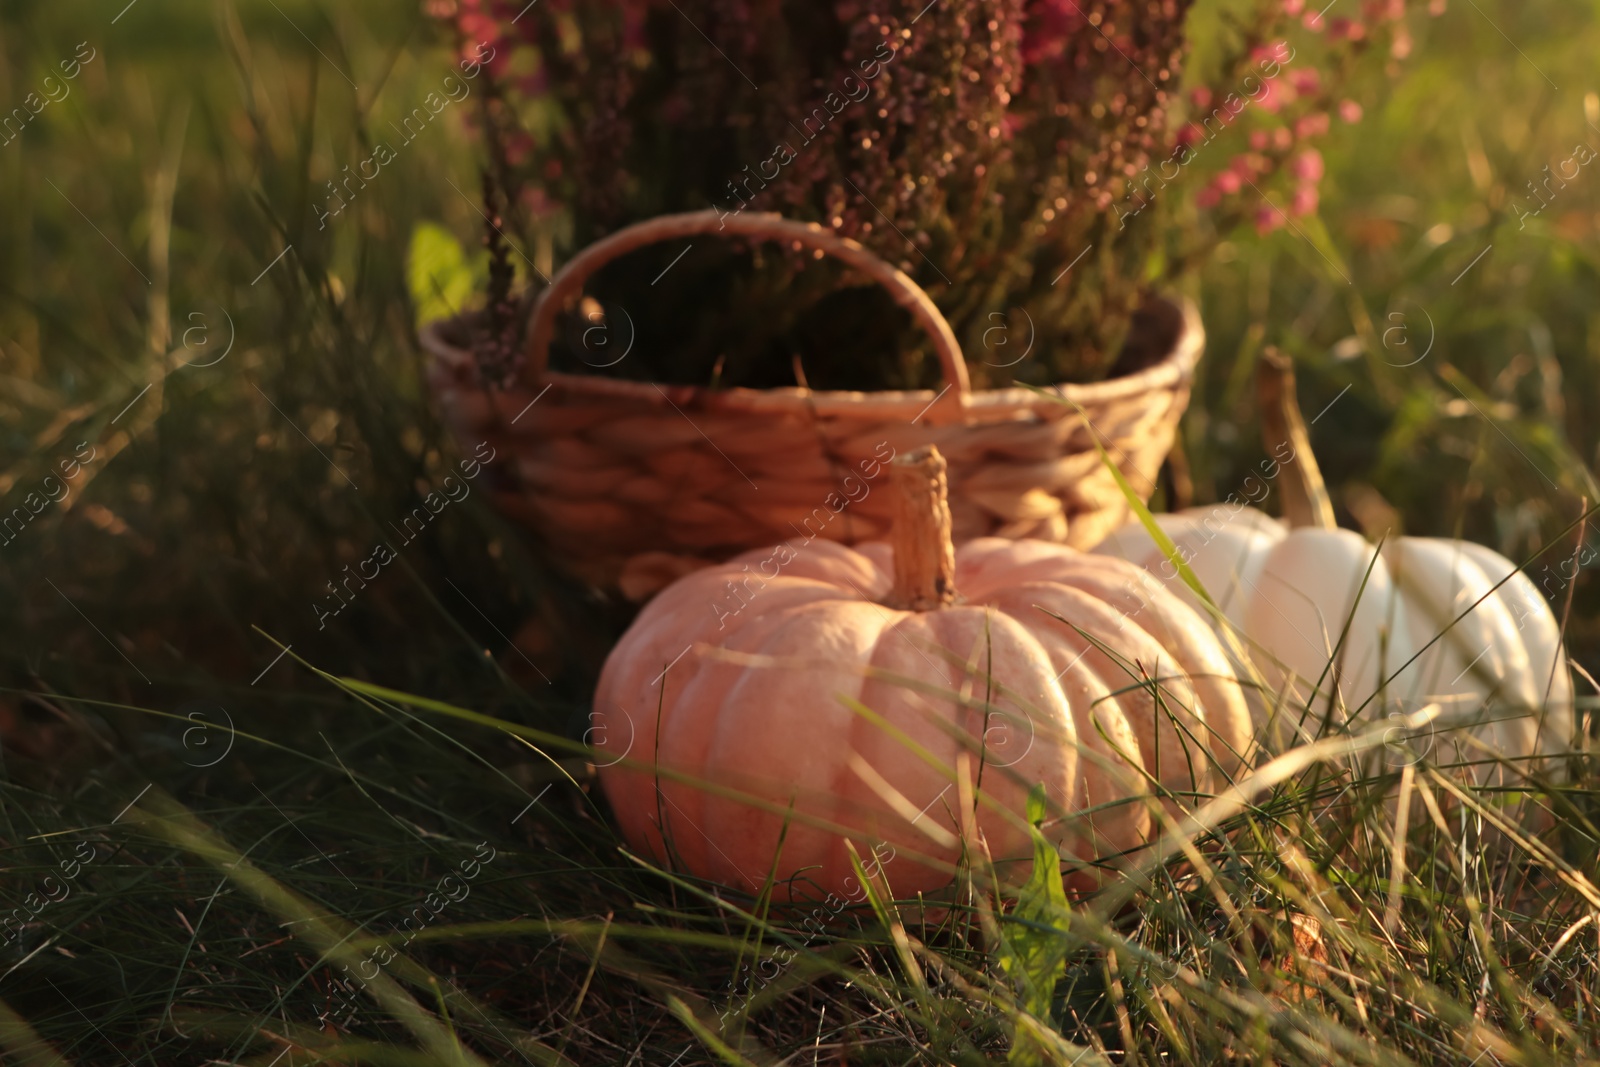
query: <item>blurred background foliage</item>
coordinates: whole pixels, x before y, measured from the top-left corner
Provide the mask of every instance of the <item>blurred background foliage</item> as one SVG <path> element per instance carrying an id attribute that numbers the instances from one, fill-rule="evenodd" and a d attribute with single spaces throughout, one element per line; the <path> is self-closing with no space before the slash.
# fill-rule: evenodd
<path id="1" fill-rule="evenodd" d="M 420 765 L 408 723 L 372 717 L 296 660 L 580 737 L 593 673 L 627 611 L 565 581 L 475 493 L 449 508 L 340 614 L 318 626 L 331 589 L 458 460 L 430 415 L 407 295 L 405 249 L 416 225 L 435 221 L 474 249 L 482 231 L 475 156 L 448 108 L 337 216 L 319 224 L 328 186 L 439 85 L 450 65 L 434 22 L 406 0 L 158 2 L 0 2 L 0 106 L 16 107 L 84 43 L 94 52 L 62 101 L 50 103 L 0 150 L 0 493 L 7 514 L 85 443 L 94 454 L 72 491 L 0 545 L 0 726 L 7 842 L 111 817 L 151 779 L 196 803 L 235 841 L 263 840 L 258 782 L 300 820 L 336 822 L 361 799 L 325 764 L 286 778 L 274 749 L 250 739 L 248 757 L 200 767 L 188 709 L 222 705 L 242 733 L 330 759 L 348 742 L 422 811 L 406 817 L 453 834 L 482 810 L 517 810 L 552 770 L 525 748 L 495 734 L 469 754 L 433 747 Z M 1173 220 L 1186 240 L 1217 242 L 1186 289 L 1202 306 L 1210 343 L 1182 439 L 1196 502 L 1226 498 L 1260 458 L 1248 371 L 1263 344 L 1293 353 L 1316 446 L 1346 525 L 1476 538 L 1519 560 L 1549 545 L 1597 494 L 1590 470 L 1600 452 L 1600 168 L 1586 166 L 1533 218 L 1530 185 L 1600 137 L 1593 56 L 1600 55 L 1600 2 L 1465 0 L 1417 24 L 1413 52 L 1397 78 L 1377 73 L 1350 88 L 1367 117 L 1328 136 L 1320 215 L 1262 237 L 1248 227 L 1217 234 L 1189 207 Z M 187 936 L 141 940 L 120 963 L 127 999 L 103 1001 L 97 1021 L 112 1034 L 134 1033 L 166 993 Z M 1570 629 L 1580 665 L 1600 651 L 1600 597 L 1586 568 L 1572 585 L 1540 569 L 1572 555 L 1571 535 L 1529 570 L 1557 602 L 1575 592 Z M 495 815 L 499 844 L 533 856 L 497 913 L 534 912 L 542 878 L 565 867 L 534 817 L 513 826 Z M 137 893 L 100 908 L 138 928 Z M 11 980 L 0 994 L 25 1010 L 42 992 Z M 305 841 L 279 835 L 258 854 L 302 855 Z M 405 880 L 410 861 L 393 860 L 384 877 Z M 328 872 L 326 903 L 346 891 Z"/>
<path id="2" fill-rule="evenodd" d="M 1183 429 L 1199 501 L 1226 498 L 1257 456 L 1248 358 L 1264 343 L 1292 352 L 1300 369 L 1302 402 L 1343 523 L 1376 535 L 1386 529 L 1476 539 L 1519 561 L 1533 557 L 1594 502 L 1600 395 L 1600 307 L 1596 303 L 1600 180 L 1577 150 L 1600 151 L 1600 100 L 1592 71 L 1578 56 L 1599 34 L 1595 5 L 1479 4 L 1466 0 L 1436 19 L 1415 20 L 1416 37 L 1400 77 L 1352 84 L 1350 95 L 1367 113 L 1360 125 L 1336 127 L 1324 149 L 1327 166 L 1320 217 L 1262 240 L 1245 231 L 1226 235 L 1192 284 L 1211 338 L 1201 384 Z M 1575 532 L 1528 569 L 1561 609 L 1574 568 Z M 1592 582 L 1578 580 L 1570 632 L 1581 663 L 1590 661 L 1599 635 Z"/>

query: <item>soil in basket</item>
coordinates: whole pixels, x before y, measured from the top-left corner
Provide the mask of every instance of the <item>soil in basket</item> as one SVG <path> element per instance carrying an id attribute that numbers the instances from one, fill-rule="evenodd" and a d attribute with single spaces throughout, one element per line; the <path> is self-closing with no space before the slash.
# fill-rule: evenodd
<path id="1" fill-rule="evenodd" d="M 551 349 L 552 370 L 675 385 L 762 389 L 803 386 L 818 390 L 938 389 L 942 383 L 938 359 L 910 316 L 879 286 L 859 283 L 845 267 L 807 254 L 704 237 L 640 249 L 601 269 L 587 284 L 585 301 L 562 319 Z M 1038 350 L 1019 360 L 1031 341 L 1027 323 L 1000 327 L 1015 338 L 991 332 L 974 343 L 962 338 L 975 387 L 998 387 L 1020 382 L 1047 384 L 1074 378 L 1057 372 Z M 1168 350 L 1180 324 L 1159 313 L 1137 318 L 1111 374 L 1127 374 L 1158 361 Z M 955 310 L 948 295 L 932 294 L 948 315 Z"/>

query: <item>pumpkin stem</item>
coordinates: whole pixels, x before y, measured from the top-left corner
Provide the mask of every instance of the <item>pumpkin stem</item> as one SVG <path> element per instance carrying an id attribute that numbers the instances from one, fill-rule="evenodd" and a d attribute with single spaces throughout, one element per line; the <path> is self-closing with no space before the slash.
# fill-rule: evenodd
<path id="1" fill-rule="evenodd" d="M 1327 489 L 1310 444 L 1309 435 L 1297 402 L 1292 359 L 1270 346 L 1263 351 L 1257 365 L 1257 385 L 1263 443 L 1271 459 L 1277 461 L 1282 475 L 1284 515 L 1291 527 L 1337 528 L 1337 524 Z"/>
<path id="2" fill-rule="evenodd" d="M 951 517 L 947 496 L 946 461 L 935 446 L 929 445 L 897 456 L 891 463 L 894 488 L 894 517 L 891 538 L 894 551 L 894 583 L 889 600 L 890 606 L 913 611 L 935 610 L 952 604 L 957 597 L 954 582 L 955 564 Z"/>

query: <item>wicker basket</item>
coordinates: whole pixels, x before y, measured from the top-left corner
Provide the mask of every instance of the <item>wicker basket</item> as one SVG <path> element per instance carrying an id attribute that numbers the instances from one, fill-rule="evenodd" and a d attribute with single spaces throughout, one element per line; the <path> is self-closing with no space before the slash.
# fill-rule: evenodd
<path id="1" fill-rule="evenodd" d="M 617 232 L 578 253 L 551 281 L 531 311 L 528 361 L 518 384 L 503 390 L 486 389 L 468 345 L 468 321 L 452 320 L 427 326 L 420 339 L 432 358 L 428 377 L 444 419 L 467 450 L 487 441 L 495 451 L 495 501 L 502 511 L 540 533 L 553 553 L 580 577 L 641 600 L 684 572 L 738 552 L 797 537 L 819 537 L 849 543 L 882 538 L 890 522 L 889 494 L 881 491 L 886 457 L 925 444 L 936 444 L 949 463 L 949 493 L 957 541 L 985 535 L 1039 538 L 1089 548 L 1129 517 L 1126 501 L 1100 460 L 1079 410 L 1020 388 L 972 392 L 957 340 L 934 304 L 912 280 L 859 245 L 822 227 L 764 214 L 723 215 L 708 211 L 656 218 Z M 584 283 L 603 264 L 643 245 L 679 237 L 717 232 L 773 240 L 830 254 L 884 286 L 932 338 L 945 374 L 945 387 L 935 391 L 831 392 L 792 387 L 762 390 L 670 386 L 548 371 L 548 350 L 557 319 L 581 294 Z M 1161 355 L 1151 366 L 1097 384 L 1053 386 L 1052 392 L 1077 404 L 1129 481 L 1148 496 L 1185 407 L 1204 335 L 1193 309 L 1160 302 L 1148 308 L 1140 325 Z"/>

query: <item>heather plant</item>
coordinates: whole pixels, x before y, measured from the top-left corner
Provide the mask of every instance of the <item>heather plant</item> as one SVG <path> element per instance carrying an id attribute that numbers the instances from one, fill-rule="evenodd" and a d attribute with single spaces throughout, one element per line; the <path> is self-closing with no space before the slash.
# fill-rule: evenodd
<path id="1" fill-rule="evenodd" d="M 1215 236 L 1244 221 L 1266 232 L 1316 211 L 1322 160 L 1315 146 L 1336 113 L 1354 122 L 1361 106 L 1336 96 L 1341 77 L 1382 38 L 1381 60 L 1402 59 L 1409 46 L 1404 0 L 1367 3 L 1358 18 L 1324 19 L 1295 0 L 1244 10 L 1216 37 L 1185 90 L 1190 0 L 946 0 L 929 4 L 852 0 L 820 5 L 751 0 L 675 3 L 460 0 L 433 6 L 451 19 L 463 55 L 484 56 L 493 86 L 477 116 L 493 181 L 505 189 L 512 226 L 568 252 L 640 219 L 680 210 L 771 211 L 828 225 L 895 263 L 928 290 L 958 331 L 979 385 L 1097 380 L 1162 355 L 1124 342 L 1139 306 L 1193 269 Z M 605 369 L 605 373 L 695 384 L 874 388 L 936 385 L 939 368 L 887 298 L 801 256 L 699 241 L 635 254 L 601 274 L 585 327 L 624 310 L 640 356 Z M 580 346 L 568 345 L 557 365 L 582 370 Z M 514 369 L 495 358 L 493 378 Z"/>

